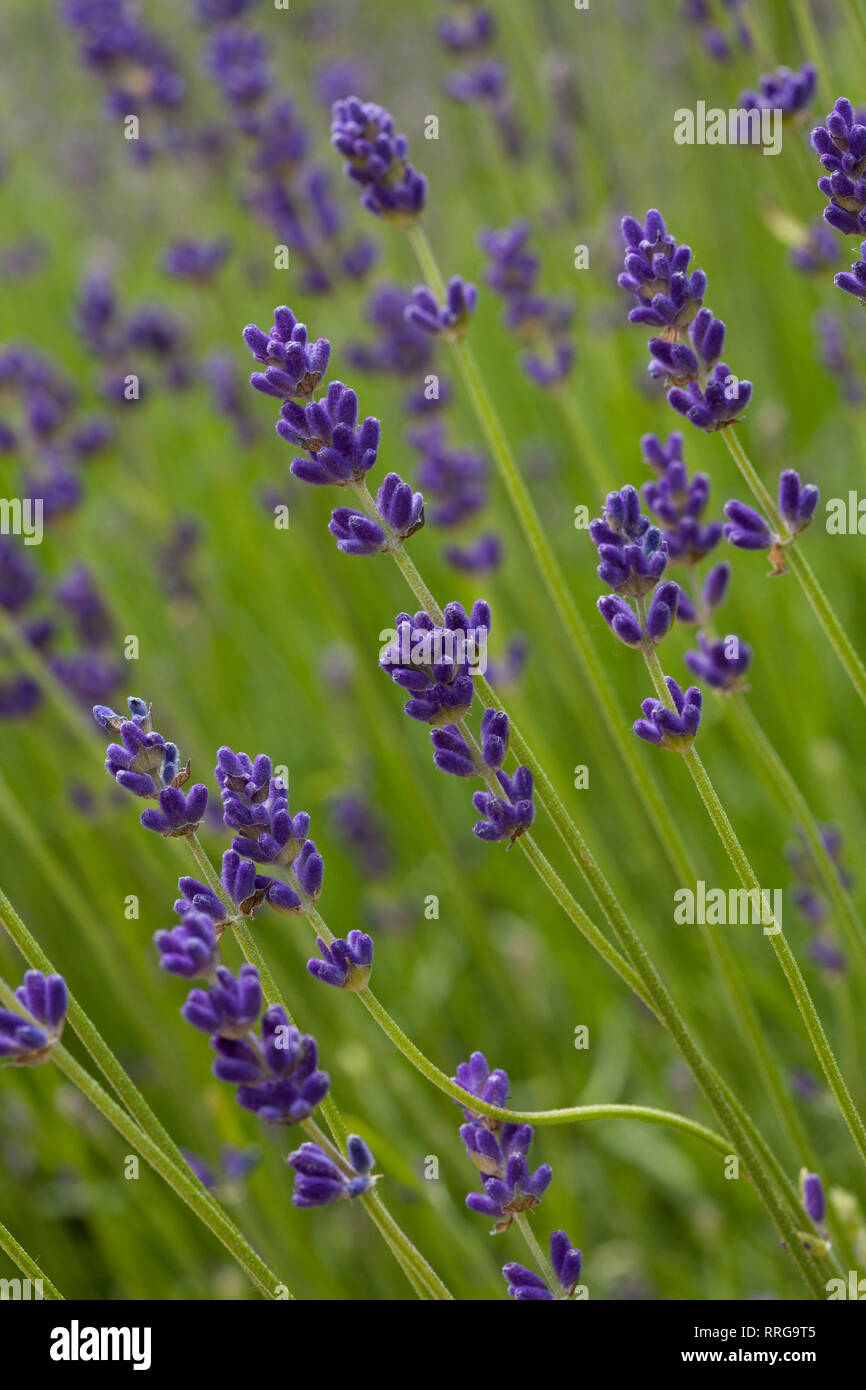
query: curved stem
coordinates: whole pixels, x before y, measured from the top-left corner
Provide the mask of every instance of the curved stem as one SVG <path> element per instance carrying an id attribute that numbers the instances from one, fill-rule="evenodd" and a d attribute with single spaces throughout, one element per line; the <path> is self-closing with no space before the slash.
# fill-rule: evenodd
<path id="1" fill-rule="evenodd" d="M 41 1289 L 41 1297 L 49 1300 L 65 1301 L 62 1295 L 6 1227 L 0 1221 L 0 1246 L 28 1279 Z"/>
<path id="2" fill-rule="evenodd" d="M 784 555 L 788 566 L 797 578 L 818 620 L 860 699 L 866 706 L 866 668 L 850 640 L 810 565 L 796 542 L 785 547 Z M 787 529 L 776 504 L 745 452 L 733 427 L 730 425 L 719 431 L 753 495 L 765 511 L 777 535 L 786 536 Z"/>

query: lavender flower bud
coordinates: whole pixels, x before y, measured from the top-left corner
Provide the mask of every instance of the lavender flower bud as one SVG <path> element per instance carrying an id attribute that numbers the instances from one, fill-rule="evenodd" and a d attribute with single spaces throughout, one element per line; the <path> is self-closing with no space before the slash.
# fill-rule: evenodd
<path id="1" fill-rule="evenodd" d="M 171 973 L 190 979 L 196 978 L 209 979 L 214 977 L 219 957 L 217 937 L 212 917 L 202 912 L 189 911 L 184 913 L 181 923 L 170 930 L 162 930 L 155 933 L 153 939 L 159 953 L 161 967 Z"/>
<path id="2" fill-rule="evenodd" d="M 695 676 L 717 689 L 732 690 L 743 689 L 742 677 L 751 663 L 752 655 L 751 647 L 730 635 L 719 641 L 710 643 L 702 632 L 698 636 L 701 651 L 688 651 L 683 660 Z"/>
<path id="3" fill-rule="evenodd" d="M 603 617 L 619 640 L 629 647 L 638 648 L 643 644 L 643 633 L 641 625 L 635 612 L 627 600 L 616 594 L 607 594 L 598 599 L 597 606 Z"/>
<path id="4" fill-rule="evenodd" d="M 303 891 L 308 899 L 315 900 L 319 895 L 322 888 L 324 864 L 322 856 L 318 853 L 315 843 L 311 840 L 306 840 L 298 856 L 292 866 L 293 871 L 299 882 Z"/>
<path id="5" fill-rule="evenodd" d="M 256 1022 L 262 1009 L 263 997 L 257 969 L 249 964 L 243 964 L 236 979 L 227 966 L 218 966 L 216 972 L 217 982 L 206 990 L 192 989 L 181 1011 L 184 1019 L 193 1026 L 209 1034 L 228 1039 L 244 1039 Z"/>
<path id="6" fill-rule="evenodd" d="M 710 433 L 740 420 L 752 394 L 752 384 L 748 381 L 738 381 L 725 363 L 719 362 L 714 368 L 703 390 L 697 382 L 693 381 L 685 388 L 674 386 L 668 393 L 667 399 L 671 406 L 686 417 L 696 427 Z"/>
<path id="7" fill-rule="evenodd" d="M 509 1089 L 509 1078 L 502 1069 L 491 1070 L 483 1053 L 477 1051 L 470 1055 L 470 1061 L 458 1064 L 457 1075 L 450 1079 L 465 1090 L 467 1094 L 498 1108 L 505 1108 Z M 484 1118 L 483 1123 L 487 1128 L 496 1129 L 501 1128 L 501 1122 Z M 469 1108 L 464 1108 L 464 1114 L 469 1121 L 476 1121 L 480 1118 Z"/>
<path id="8" fill-rule="evenodd" d="M 785 521 L 789 531 L 794 536 L 799 535 L 811 522 L 819 497 L 819 490 L 816 485 L 806 484 L 801 486 L 798 472 L 789 468 L 781 473 L 779 487 L 779 509 Z"/>
<path id="9" fill-rule="evenodd" d="M 251 385 L 265 394 L 284 400 L 294 398 L 309 401 L 327 369 L 331 348 L 328 340 L 323 338 L 308 344 L 306 326 L 298 321 L 288 306 L 281 306 L 274 310 L 274 324 L 268 334 L 251 323 L 243 331 L 243 339 L 256 361 L 264 365 L 266 371 L 253 373 L 250 379 Z"/>
<path id="10" fill-rule="evenodd" d="M 722 562 L 710 569 L 705 578 L 702 593 L 704 605 L 711 612 L 721 605 L 726 595 L 730 579 L 730 567 L 726 562 Z"/>
<path id="11" fill-rule="evenodd" d="M 485 819 L 477 822 L 472 831 L 477 837 L 487 842 L 508 840 L 510 845 L 531 826 L 534 820 L 533 787 L 532 775 L 527 767 L 518 767 L 512 779 L 500 769 L 496 776 L 505 793 L 505 798 L 481 791 L 473 793 L 473 804 Z"/>
<path id="12" fill-rule="evenodd" d="M 803 1206 L 806 1213 L 815 1226 L 820 1227 L 824 1220 L 826 1212 L 826 1205 L 822 1182 L 818 1174 L 810 1173 L 804 1167 L 800 1174 L 800 1187 Z"/>
<path id="13" fill-rule="evenodd" d="M 425 519 L 424 514 L 424 498 L 420 492 L 413 492 L 410 485 L 402 481 L 398 474 L 390 472 L 386 476 L 377 493 L 376 501 L 379 514 L 399 539 L 404 540 L 423 527 Z"/>
<path id="14" fill-rule="evenodd" d="M 159 810 L 147 808 L 140 816 L 140 823 L 146 828 L 167 837 L 185 836 L 194 833 L 206 813 L 208 798 L 208 788 L 203 784 L 195 784 L 187 794 L 180 787 L 170 786 L 158 792 Z"/>
<path id="15" fill-rule="evenodd" d="M 368 556 L 383 552 L 387 549 L 387 540 L 384 532 L 380 526 L 363 512 L 347 507 L 339 507 L 332 512 L 328 527 L 330 533 L 336 537 L 338 549 L 347 555 Z"/>
<path id="16" fill-rule="evenodd" d="M 702 700 L 701 691 L 693 685 L 684 692 L 672 677 L 665 677 L 666 683 L 675 707 L 673 711 L 656 698 L 645 699 L 642 703 L 643 718 L 636 721 L 633 728 L 637 736 L 660 747 L 674 751 L 685 752 L 691 747 L 700 724 Z"/>
<path id="17" fill-rule="evenodd" d="M 357 993 L 366 988 L 371 973 L 374 947 L 372 937 L 356 929 L 349 932 L 347 939 L 337 938 L 328 944 L 320 937 L 316 938 L 322 958 L 308 960 L 307 969 L 316 978 L 327 984 L 340 988 L 347 988 Z"/>
<path id="18" fill-rule="evenodd" d="M 434 749 L 433 762 L 444 773 L 460 777 L 466 777 L 482 775 L 471 750 L 458 726 L 453 723 L 445 726 L 431 730 L 431 739 Z"/>
<path id="19" fill-rule="evenodd" d="M 459 276 L 452 276 L 448 283 L 445 303 L 441 308 L 432 292 L 425 287 L 418 287 L 413 292 L 411 301 L 404 311 L 406 320 L 426 333 L 449 340 L 455 340 L 463 336 L 467 330 L 469 321 L 477 305 L 478 291 L 474 284 L 466 282 Z"/>
<path id="20" fill-rule="evenodd" d="M 509 721 L 506 713 L 489 707 L 481 718 L 481 735 L 482 757 L 485 764 L 490 770 L 499 771 L 505 759 L 509 740 Z"/>
<path id="21" fill-rule="evenodd" d="M 515 1262 L 507 1262 L 502 1269 L 502 1273 L 507 1283 L 507 1294 L 518 1301 L 554 1301 L 554 1296 L 541 1276 Z"/>
<path id="22" fill-rule="evenodd" d="M 351 1177 L 315 1143 L 306 1142 L 286 1159 L 296 1173 L 292 1202 L 296 1207 L 305 1208 L 330 1205 L 344 1198 L 352 1198 L 362 1195 L 373 1187 L 375 1180 L 370 1174 L 374 1161 L 371 1151 L 358 1135 L 349 1135 L 347 1142 L 347 1158 L 356 1175 Z"/>
<path id="23" fill-rule="evenodd" d="M 770 550 L 776 541 L 766 520 L 753 508 L 736 500 L 727 501 L 724 510 L 730 522 L 723 527 L 723 534 L 731 543 L 739 548 L 754 550 Z"/>
<path id="24" fill-rule="evenodd" d="M 64 979 L 58 975 L 45 975 L 35 969 L 25 972 L 23 984 L 16 990 L 16 997 L 33 1019 L 45 1029 L 42 1046 L 50 1048 L 62 1033 L 68 1006 L 68 991 Z M 19 1048 L 28 1045 L 29 1034 L 24 1035 L 18 1026 L 23 1022 L 17 1015 L 6 1015 L 6 1011 L 0 1011 L 2 1015 L 16 1019 L 18 1023 L 10 1026 Z M 3 1052 L 2 1028 L 0 1024 L 0 1055 L 11 1055 Z M 24 1058 L 20 1051 L 17 1059 L 20 1063 Z"/>
<path id="25" fill-rule="evenodd" d="M 580 1250 L 572 1247 L 566 1233 L 561 1230 L 556 1230 L 550 1236 L 550 1256 L 553 1270 L 566 1298 L 572 1295 L 580 1279 L 582 1268 L 582 1254 Z"/>

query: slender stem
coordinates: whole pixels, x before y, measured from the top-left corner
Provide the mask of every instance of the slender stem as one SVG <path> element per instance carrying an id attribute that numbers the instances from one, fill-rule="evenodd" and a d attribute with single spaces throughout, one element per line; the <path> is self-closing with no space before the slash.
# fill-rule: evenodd
<path id="1" fill-rule="evenodd" d="M 819 622 L 862 702 L 866 705 L 866 669 L 814 573 L 797 544 L 787 545 L 784 553 L 788 566 L 797 578 Z M 719 432 L 728 448 L 752 494 L 764 509 L 777 535 L 786 536 L 787 529 L 776 504 L 745 452 L 733 427 L 729 425 Z"/>
<path id="2" fill-rule="evenodd" d="M 766 915 L 765 929 L 793 994 L 817 1058 L 862 1158 L 866 1164 L 866 1126 L 856 1107 L 843 1077 L 805 981 L 781 927 L 772 914 Z M 711 819 L 744 887 L 754 893 L 760 893 L 760 886 L 756 875 L 740 843 L 696 750 L 692 748 L 683 756 Z"/>
<path id="3" fill-rule="evenodd" d="M 558 1283 L 549 1260 L 539 1244 L 531 1225 L 526 1212 L 520 1212 L 515 1215 L 515 1223 L 519 1229 L 538 1266 L 540 1271 L 552 1294 L 556 1297 Z"/>
<path id="4" fill-rule="evenodd" d="M 797 1233 L 798 1212 L 796 1194 L 782 1166 L 757 1129 L 747 1111 L 702 1054 L 688 1030 L 642 944 L 544 772 L 511 719 L 510 724 L 511 744 L 516 754 L 533 772 L 539 797 L 601 906 L 650 996 L 649 1005 L 671 1033 L 733 1145 L 746 1163 L 750 1176 L 791 1255 L 815 1297 L 823 1297 L 824 1291 L 815 1263 L 804 1251 Z M 388 546 L 419 600 L 438 622 L 442 613 L 408 556 L 403 557 L 401 544 Z M 476 677 L 476 685 L 486 705 L 502 709 L 501 703 L 484 677 Z M 680 866 L 679 838 L 672 829 L 668 848 L 676 853 L 676 861 Z M 367 492 L 367 506 L 374 505 Z M 358 494 L 364 501 L 365 489 Z"/>
<path id="5" fill-rule="evenodd" d="M 779 923 L 770 911 L 762 911 L 764 931 L 770 940 L 795 999 L 817 1058 L 862 1158 L 866 1164 L 866 1128 L 847 1087 L 805 981 Z M 760 903 L 760 884 L 696 750 L 693 746 L 682 755 L 712 822 L 745 889 L 756 896 L 752 901 Z M 670 708 L 671 698 L 666 686 L 658 656 L 654 648 L 644 648 L 646 663 L 659 698 Z"/>
<path id="6" fill-rule="evenodd" d="M 416 1289 L 419 1271 L 429 1270 L 429 1275 L 422 1275 L 422 1281 L 433 1297 L 452 1296 L 445 1291 L 445 1296 L 436 1290 L 445 1286 L 387 1210 L 379 1197 L 369 1193 L 362 1200 L 365 1210 L 383 1235 L 410 1282 Z M 284 1003 L 271 973 L 248 924 L 243 919 L 231 916 L 233 933 L 246 960 L 255 965 L 259 972 L 264 996 L 269 1004 L 280 1004 L 291 1021 L 291 1016 Z M 231 912 L 231 905 L 217 873 L 195 832 L 187 837 L 192 854 L 206 882 Z M 328 1094 L 320 1107 L 335 1138 L 345 1141 L 346 1127 L 334 1100 Z M 297 890 L 301 893 L 300 885 L 294 880 Z"/>
<path id="7" fill-rule="evenodd" d="M 401 1263 L 405 1262 L 407 1274 L 417 1291 L 426 1290 L 435 1301 L 453 1301 L 453 1296 L 439 1277 L 383 1206 L 373 1188 L 360 1199 L 394 1253 L 400 1252 Z M 303 1126 L 313 1139 L 346 1173 L 354 1176 L 354 1171 L 340 1151 L 331 1143 L 315 1121 L 307 1120 Z"/>
<path id="8" fill-rule="evenodd" d="M 126 1140 L 159 1174 L 216 1236 L 263 1294 L 270 1299 L 278 1298 L 278 1289 L 288 1287 L 264 1263 L 187 1167 L 184 1171 L 177 1167 L 165 1152 L 71 1055 L 62 1045 L 56 1043 L 51 1052 L 51 1058 L 61 1070 Z M 6 982 L 0 979 L 0 999 L 7 1007 L 20 1012 L 20 1006 L 15 995 Z"/>
<path id="9" fill-rule="evenodd" d="M 20 1244 L 2 1222 L 0 1222 L 0 1246 L 28 1279 L 41 1288 L 43 1298 L 58 1301 L 64 1301 L 64 1297 Z"/>

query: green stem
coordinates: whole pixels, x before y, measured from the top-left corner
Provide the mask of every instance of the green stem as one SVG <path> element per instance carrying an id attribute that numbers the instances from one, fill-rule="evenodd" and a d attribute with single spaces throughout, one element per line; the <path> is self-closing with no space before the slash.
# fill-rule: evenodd
<path id="1" fill-rule="evenodd" d="M 788 566 L 797 578 L 819 622 L 862 702 L 866 705 L 866 668 L 850 640 L 818 580 L 797 544 L 793 543 L 785 547 L 784 556 Z M 733 427 L 730 425 L 719 431 L 752 494 L 763 508 L 777 535 L 783 537 L 787 535 L 787 528 L 775 502 L 745 452 Z"/>
<path id="2" fill-rule="evenodd" d="M 430 1270 L 429 1275 L 421 1279 L 433 1298 L 452 1295 L 436 1291 L 446 1287 L 390 1214 L 379 1197 L 368 1193 L 362 1200 L 365 1210 L 384 1237 L 413 1287 L 417 1288 L 418 1270 Z M 260 976 L 264 997 L 269 1004 L 279 1004 L 292 1022 L 292 1017 L 284 1003 L 271 973 L 248 924 L 244 919 L 231 916 L 233 933 L 246 960 L 256 966 Z M 218 875 L 194 831 L 187 838 L 193 856 L 206 882 L 231 913 L 232 908 Z M 328 1094 L 320 1107 L 335 1138 L 345 1141 L 346 1126 L 332 1097 Z M 296 891 L 303 892 L 295 879 Z"/>
<path id="3" fill-rule="evenodd" d="M 164 1151 L 136 1122 L 61 1045 L 55 1043 L 50 1056 L 65 1075 L 124 1138 L 155 1170 L 217 1237 L 261 1292 L 270 1299 L 276 1299 L 278 1287 L 288 1287 L 269 1269 L 188 1169 L 181 1171 Z M 0 1000 L 9 1008 L 20 1013 L 20 1007 L 13 990 L 0 978 Z"/>
<path id="4" fill-rule="evenodd" d="M 845 1082 L 805 981 L 781 927 L 772 914 L 768 914 L 765 928 L 796 1002 L 817 1058 L 862 1158 L 866 1164 L 866 1125 L 858 1112 Z M 760 886 L 756 875 L 740 843 L 696 750 L 692 748 L 683 755 L 702 800 L 743 886 L 753 892 L 760 893 Z"/>
<path id="5" fill-rule="evenodd" d="M 817 1058 L 861 1156 L 866 1164 L 866 1128 L 847 1087 L 805 981 L 779 923 L 771 913 L 762 913 L 763 923 L 798 1007 Z M 682 755 L 712 822 L 744 888 L 760 896 L 760 884 L 696 750 L 693 746 Z M 659 699 L 670 709 L 672 704 L 655 648 L 644 648 L 645 659 Z"/>
<path id="6" fill-rule="evenodd" d="M 556 1297 L 559 1286 L 547 1255 L 543 1251 L 536 1237 L 526 1212 L 520 1212 L 515 1215 L 515 1222 L 536 1262 L 542 1275 L 552 1294 Z"/>
<path id="7" fill-rule="evenodd" d="M 63 1296 L 1 1221 L 0 1224 L 0 1246 L 28 1279 L 42 1288 L 42 1297 L 50 1300 L 65 1301 Z"/>
<path id="8" fill-rule="evenodd" d="M 405 1266 L 407 1275 L 418 1293 L 425 1289 L 435 1301 L 453 1301 L 453 1296 L 443 1282 L 402 1230 L 381 1202 L 374 1188 L 360 1199 L 388 1245 Z M 354 1171 L 341 1152 L 331 1143 L 315 1121 L 309 1120 L 303 1126 L 317 1144 L 325 1150 L 344 1172 L 354 1175 Z"/>

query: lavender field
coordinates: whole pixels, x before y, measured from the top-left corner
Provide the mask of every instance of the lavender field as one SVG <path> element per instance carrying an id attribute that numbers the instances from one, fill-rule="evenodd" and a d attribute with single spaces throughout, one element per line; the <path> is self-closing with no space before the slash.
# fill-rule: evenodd
<path id="1" fill-rule="evenodd" d="M 866 483 L 866 7 L 858 0 L 444 0 L 417 6 L 377 0 L 11 0 L 0 11 L 0 1249 L 0 1297 L 80 1300 L 832 1301 L 866 1296 L 866 876 L 863 859 L 866 735 Z"/>

